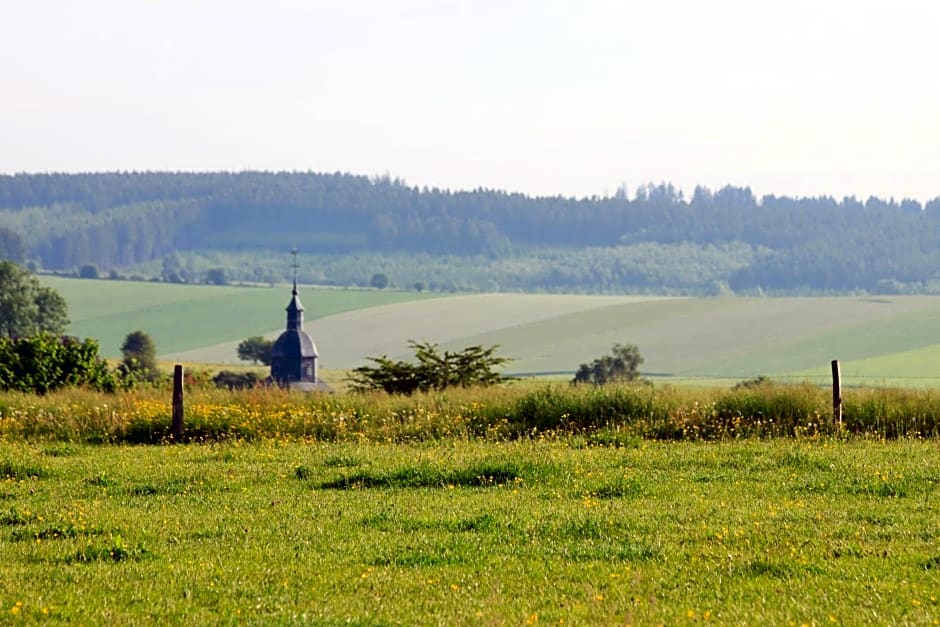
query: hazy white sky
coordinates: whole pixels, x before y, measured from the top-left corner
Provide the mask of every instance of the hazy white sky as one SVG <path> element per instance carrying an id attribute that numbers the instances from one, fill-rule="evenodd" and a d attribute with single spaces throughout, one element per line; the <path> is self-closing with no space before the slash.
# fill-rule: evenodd
<path id="1" fill-rule="evenodd" d="M 411 184 L 457 188 L 493 187 L 539 194 L 586 195 L 612 193 L 621 186 L 668 180 L 688 191 L 695 186 L 749 185 L 759 194 L 908 197 L 924 200 L 940 196 L 940 3 L 932 1 L 723 0 L 565 1 L 541 0 L 4 0 L 0 12 L 0 172 L 135 170 L 311 170 L 398 175 Z"/>

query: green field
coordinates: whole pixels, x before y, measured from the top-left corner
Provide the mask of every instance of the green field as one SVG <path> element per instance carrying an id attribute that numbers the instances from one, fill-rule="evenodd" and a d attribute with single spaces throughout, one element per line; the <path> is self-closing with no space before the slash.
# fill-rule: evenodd
<path id="1" fill-rule="evenodd" d="M 652 378 L 668 377 L 689 382 L 723 380 L 732 382 L 762 375 L 827 382 L 830 360 L 840 359 L 846 384 L 883 383 L 907 386 L 940 386 L 940 296 L 779 298 L 667 298 L 663 297 L 510 294 L 436 295 L 401 292 L 301 288 L 308 330 L 317 343 L 323 368 L 345 370 L 362 364 L 367 356 L 386 354 L 398 358 L 407 357 L 407 340 L 428 340 L 456 350 L 473 344 L 500 345 L 502 354 L 513 358 L 506 372 L 568 376 L 582 363 L 596 358 L 616 343 L 636 343 L 646 359 L 643 369 Z M 100 337 L 105 354 L 116 355 L 125 333 L 138 328 L 151 333 L 163 358 L 188 362 L 236 363 L 236 344 L 246 336 L 262 334 L 275 338 L 283 327 L 283 309 L 290 295 L 286 288 L 216 287 L 54 279 L 46 279 L 69 299 L 74 335 Z"/>
<path id="2" fill-rule="evenodd" d="M 107 356 L 121 356 L 120 347 L 127 333 L 139 329 L 150 333 L 162 355 L 226 342 L 231 345 L 231 353 L 225 361 L 237 362 L 234 347 L 241 339 L 283 327 L 285 323 L 284 309 L 291 298 L 290 286 L 259 287 L 187 285 L 122 281 L 68 279 L 42 275 L 41 282 L 58 290 L 69 303 L 70 333 L 77 336 L 99 338 L 102 353 Z M 427 293 L 325 288 L 306 288 L 301 295 L 307 320 L 347 311 L 387 304 L 434 297 Z"/>
<path id="3" fill-rule="evenodd" d="M 935 441 L 872 441 L 786 440 L 710 443 L 634 443 L 624 448 L 582 447 L 575 439 L 490 443 L 455 440 L 406 446 L 269 442 L 150 447 L 4 444 L 0 458 L 0 622 L 71 624 L 536 624 L 936 624 L 940 617 L 940 470 Z"/>

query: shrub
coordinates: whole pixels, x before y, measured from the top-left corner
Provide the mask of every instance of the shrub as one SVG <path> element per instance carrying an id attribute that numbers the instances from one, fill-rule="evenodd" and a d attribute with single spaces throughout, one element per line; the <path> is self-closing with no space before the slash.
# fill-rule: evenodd
<path id="1" fill-rule="evenodd" d="M 264 377 L 253 372 L 220 371 L 211 379 L 217 387 L 231 390 L 240 389 L 249 389 L 257 386 L 264 381 Z"/>
<path id="2" fill-rule="evenodd" d="M 496 346 L 485 348 L 478 345 L 465 348 L 462 352 L 445 351 L 442 355 L 435 343 L 409 341 L 409 345 L 415 350 L 416 364 L 403 361 L 393 361 L 385 356 L 368 358 L 377 366 L 362 366 L 355 369 L 349 378 L 355 391 L 381 390 L 393 394 L 411 394 L 417 391 L 442 390 L 451 387 L 491 386 L 507 379 L 493 369 L 509 360 L 507 358 L 495 356 Z"/>
<path id="3" fill-rule="evenodd" d="M 123 356 L 122 365 L 123 370 L 133 378 L 148 381 L 154 381 L 160 376 L 156 363 L 156 348 L 154 342 L 147 333 L 137 330 L 128 334 L 121 348 Z"/>
<path id="4" fill-rule="evenodd" d="M 572 383 L 592 383 L 596 385 L 602 385 L 609 382 L 622 381 L 632 381 L 639 377 L 639 365 L 643 363 L 644 359 L 635 345 L 629 344 L 625 345 L 615 344 L 612 349 L 611 354 L 595 359 L 591 364 L 583 363 L 576 373 Z"/>
<path id="5" fill-rule="evenodd" d="M 39 334 L 31 337 L 12 339 L 0 337 L 0 390 L 26 392 L 42 394 L 68 386 L 84 386 L 101 391 L 113 392 L 118 386 L 119 380 L 98 355 L 98 345 L 95 340 L 87 339 L 83 341 L 70 337 L 57 337 L 50 334 Z"/>

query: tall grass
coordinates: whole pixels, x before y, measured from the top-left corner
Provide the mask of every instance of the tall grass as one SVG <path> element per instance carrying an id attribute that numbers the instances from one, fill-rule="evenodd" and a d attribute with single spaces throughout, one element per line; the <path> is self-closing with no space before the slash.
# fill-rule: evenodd
<path id="1" fill-rule="evenodd" d="M 562 384 L 529 384 L 483 389 L 462 389 L 403 397 L 380 394 L 292 394 L 275 388 L 240 391 L 196 389 L 186 392 L 185 440 L 265 439 L 300 439 L 318 441 L 410 442 L 458 438 L 497 440 L 590 434 L 593 442 L 623 439 L 691 440 L 848 435 L 888 438 L 940 436 L 940 396 L 929 390 L 889 389 L 853 389 L 845 392 L 843 424 L 833 423 L 829 391 L 810 385 L 764 384 L 733 390 L 649 386 L 574 387 Z M 40 397 L 16 394 L 0 394 L 0 438 L 9 441 L 41 441 L 159 443 L 169 438 L 171 408 L 168 390 L 141 390 L 112 396 L 77 389 Z"/>

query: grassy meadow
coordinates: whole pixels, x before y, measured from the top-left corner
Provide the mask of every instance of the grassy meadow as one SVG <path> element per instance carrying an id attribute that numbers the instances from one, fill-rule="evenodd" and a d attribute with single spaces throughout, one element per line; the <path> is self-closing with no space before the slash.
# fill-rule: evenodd
<path id="1" fill-rule="evenodd" d="M 166 623 L 333 624 L 938 624 L 940 616 L 940 459 L 936 441 L 794 440 L 661 443 L 638 440 L 622 446 L 586 446 L 579 438 L 501 442 L 450 440 L 408 445 L 267 441 L 153 447 L 7 443 L 0 450 L 0 621 L 5 623 L 102 624 Z"/>
<path id="2" fill-rule="evenodd" d="M 0 394 L 0 623 L 105 624 L 169 623 L 328 624 L 940 624 L 940 398 L 930 390 L 847 388 L 843 424 L 832 422 L 829 391 L 817 386 L 762 383 L 732 389 L 651 385 L 591 387 L 523 381 L 487 389 L 450 390 L 400 398 L 378 394 L 291 394 L 275 388 L 224 392 L 194 381 L 187 389 L 183 444 L 169 444 L 170 392 L 149 387 L 111 395 L 70 389 L 42 396 Z"/>

